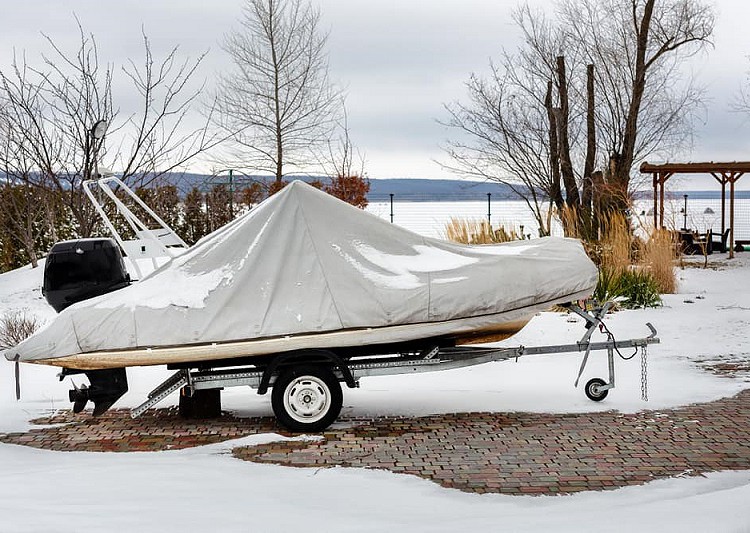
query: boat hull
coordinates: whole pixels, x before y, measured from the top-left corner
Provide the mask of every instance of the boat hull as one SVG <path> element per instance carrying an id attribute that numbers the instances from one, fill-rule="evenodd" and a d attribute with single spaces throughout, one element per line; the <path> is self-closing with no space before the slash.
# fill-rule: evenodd
<path id="1" fill-rule="evenodd" d="M 94 351 L 61 357 L 28 361 L 34 363 L 83 370 L 105 369 L 138 366 L 200 363 L 273 354 L 306 349 L 332 349 L 362 346 L 390 345 L 434 338 L 450 339 L 457 345 L 484 342 L 493 342 L 509 338 L 522 329 L 537 312 L 547 310 L 556 304 L 587 298 L 591 291 L 587 290 L 568 295 L 557 299 L 503 312 L 454 320 L 370 328 L 361 328 L 321 333 L 293 335 L 228 342 L 196 344 L 177 346 L 158 346 L 121 350 Z"/>

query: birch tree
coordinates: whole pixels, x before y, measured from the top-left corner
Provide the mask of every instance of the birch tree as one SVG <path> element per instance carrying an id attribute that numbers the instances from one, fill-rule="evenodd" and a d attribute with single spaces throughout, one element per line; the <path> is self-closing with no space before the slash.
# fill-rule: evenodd
<path id="1" fill-rule="evenodd" d="M 340 112 L 341 97 L 329 82 L 326 48 L 327 35 L 320 30 L 320 12 L 304 0 L 246 0 L 239 29 L 226 38 L 223 47 L 234 63 L 234 71 L 221 77 L 217 98 L 220 114 L 219 125 L 233 136 L 234 146 L 229 155 L 238 166 L 252 172 L 261 172 L 273 175 L 275 183 L 274 190 L 278 189 L 291 169 L 300 170 L 317 160 L 315 151 L 326 145 Z"/>

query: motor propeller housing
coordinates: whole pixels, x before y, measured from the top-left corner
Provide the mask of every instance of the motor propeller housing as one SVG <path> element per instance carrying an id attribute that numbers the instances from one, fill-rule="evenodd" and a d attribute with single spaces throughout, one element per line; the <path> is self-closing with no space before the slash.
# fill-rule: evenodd
<path id="1" fill-rule="evenodd" d="M 81 412 L 89 401 L 94 403 L 93 416 L 99 416 L 105 412 L 121 397 L 128 391 L 126 368 L 85 371 L 85 375 L 89 378 L 90 386 L 77 387 L 69 391 L 69 400 L 74 403 L 73 410 L 76 414 Z"/>

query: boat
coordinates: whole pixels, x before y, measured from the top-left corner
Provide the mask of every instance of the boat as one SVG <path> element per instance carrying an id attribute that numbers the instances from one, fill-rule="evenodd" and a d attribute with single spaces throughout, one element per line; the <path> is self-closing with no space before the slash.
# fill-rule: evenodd
<path id="1" fill-rule="evenodd" d="M 388 349 L 431 338 L 442 345 L 458 345 L 496 340 L 513 336 L 538 312 L 558 304 L 588 298 L 596 286 L 597 270 L 577 239 L 550 237 L 491 245 L 464 245 L 418 235 L 337 199 L 301 181 L 295 181 L 269 199 L 203 239 L 138 282 L 124 288 L 68 306 L 45 327 L 5 353 L 6 359 L 88 371 L 150 365 L 200 365 L 312 349 Z"/>

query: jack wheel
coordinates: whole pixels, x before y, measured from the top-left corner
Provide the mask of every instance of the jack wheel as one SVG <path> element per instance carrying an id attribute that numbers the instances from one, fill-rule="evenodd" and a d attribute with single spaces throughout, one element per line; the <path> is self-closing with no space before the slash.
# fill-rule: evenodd
<path id="1" fill-rule="evenodd" d="M 273 385 L 272 394 L 272 408 L 279 423 L 288 429 L 295 432 L 317 432 L 325 429 L 335 421 L 341 410 L 343 402 L 343 395 L 339 381 L 329 368 L 318 366 L 300 366 L 291 368 L 282 373 Z"/>
<path id="2" fill-rule="evenodd" d="M 584 391 L 586 395 L 590 400 L 598 402 L 601 401 L 607 397 L 609 389 L 602 389 L 607 384 L 603 379 L 599 378 L 593 378 L 586 383 Z"/>

